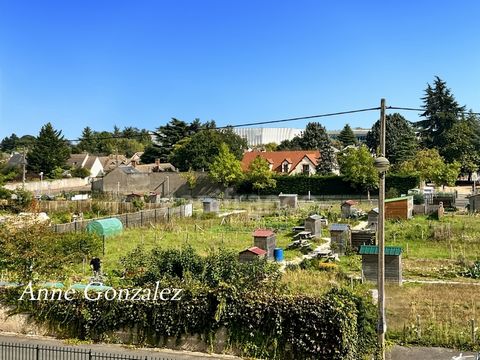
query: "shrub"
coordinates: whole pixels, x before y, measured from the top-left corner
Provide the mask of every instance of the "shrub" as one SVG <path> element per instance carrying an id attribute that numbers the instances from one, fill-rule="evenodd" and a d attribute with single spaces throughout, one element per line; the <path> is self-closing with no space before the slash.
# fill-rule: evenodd
<path id="1" fill-rule="evenodd" d="M 89 170 L 87 168 L 75 167 L 70 172 L 73 178 L 74 177 L 78 177 L 82 178 L 89 177 L 91 174 Z"/>

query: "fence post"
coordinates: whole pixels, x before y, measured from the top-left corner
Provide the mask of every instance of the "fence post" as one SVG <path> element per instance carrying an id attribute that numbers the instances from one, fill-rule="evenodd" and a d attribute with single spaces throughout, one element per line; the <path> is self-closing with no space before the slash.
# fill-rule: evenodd
<path id="1" fill-rule="evenodd" d="M 36 345 L 36 360 L 39 360 L 40 358 L 40 350 L 39 345 Z"/>
<path id="2" fill-rule="evenodd" d="M 420 319 L 420 315 L 417 315 L 416 319 L 417 321 L 417 337 L 419 340 L 421 336 Z"/>
<path id="3" fill-rule="evenodd" d="M 129 227 L 128 216 L 128 211 L 125 215 L 125 227 L 127 228 Z"/>
<path id="4" fill-rule="evenodd" d="M 476 340 L 476 334 L 475 323 L 475 319 L 472 319 L 470 320 L 471 324 L 471 330 L 472 344 L 475 344 Z"/>
<path id="5" fill-rule="evenodd" d="M 88 355 L 88 359 L 91 360 L 92 360 L 92 351 L 90 348 Z"/>
<path id="6" fill-rule="evenodd" d="M 140 212 L 141 227 L 143 227 L 143 213 L 144 213 L 142 209 Z"/>

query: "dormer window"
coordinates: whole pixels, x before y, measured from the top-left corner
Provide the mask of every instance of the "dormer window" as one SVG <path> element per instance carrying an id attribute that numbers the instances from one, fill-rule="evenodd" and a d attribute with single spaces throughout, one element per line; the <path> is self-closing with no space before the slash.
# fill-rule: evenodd
<path id="1" fill-rule="evenodd" d="M 284 173 L 288 173 L 289 169 L 289 165 L 286 161 L 285 163 L 284 161 L 282 171 Z"/>

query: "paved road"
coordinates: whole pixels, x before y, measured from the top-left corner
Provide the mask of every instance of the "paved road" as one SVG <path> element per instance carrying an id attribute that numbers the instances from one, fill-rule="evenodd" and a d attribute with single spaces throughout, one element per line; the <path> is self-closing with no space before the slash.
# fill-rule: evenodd
<path id="1" fill-rule="evenodd" d="M 413 347 L 411 348 L 396 346 L 386 355 L 386 360 L 451 360 L 453 356 L 458 356 L 462 353 L 461 351 L 449 349 L 441 348 Z M 465 358 L 465 360 L 475 360 L 474 353 L 470 352 L 463 352 L 463 356 L 469 355 L 470 357 Z"/>
<path id="2" fill-rule="evenodd" d="M 109 359 L 129 359 L 176 360 L 192 360 L 196 359 L 211 360 L 241 360 L 237 357 L 218 355 L 211 355 L 200 353 L 178 351 L 155 349 L 127 349 L 119 345 L 92 344 L 82 345 L 66 345 L 59 340 L 41 337 L 35 337 L 0 334 L 0 360 L 36 360 L 36 350 L 21 350 L 18 348 L 2 347 L 1 343 L 6 343 L 18 345 L 49 347 L 53 347 L 65 349 L 73 349 L 80 353 L 76 354 L 68 354 L 56 351 L 44 352 L 40 351 L 40 355 L 39 360 L 61 360 L 65 359 L 72 360 L 85 360 L 89 359 L 88 354 L 84 353 L 91 349 L 93 354 L 98 353 L 104 356 L 92 357 L 92 360 Z M 116 355 L 119 357 L 109 357 L 104 355 Z"/>

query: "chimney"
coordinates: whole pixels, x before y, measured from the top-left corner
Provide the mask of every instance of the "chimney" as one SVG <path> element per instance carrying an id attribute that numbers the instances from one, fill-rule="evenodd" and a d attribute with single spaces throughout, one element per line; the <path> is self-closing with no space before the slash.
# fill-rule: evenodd
<path id="1" fill-rule="evenodd" d="M 155 165 L 158 167 L 160 164 L 160 160 L 161 159 L 157 158 L 155 160 Z"/>
<path id="2" fill-rule="evenodd" d="M 131 166 L 135 168 L 137 165 L 137 161 L 135 160 L 131 160 Z"/>

